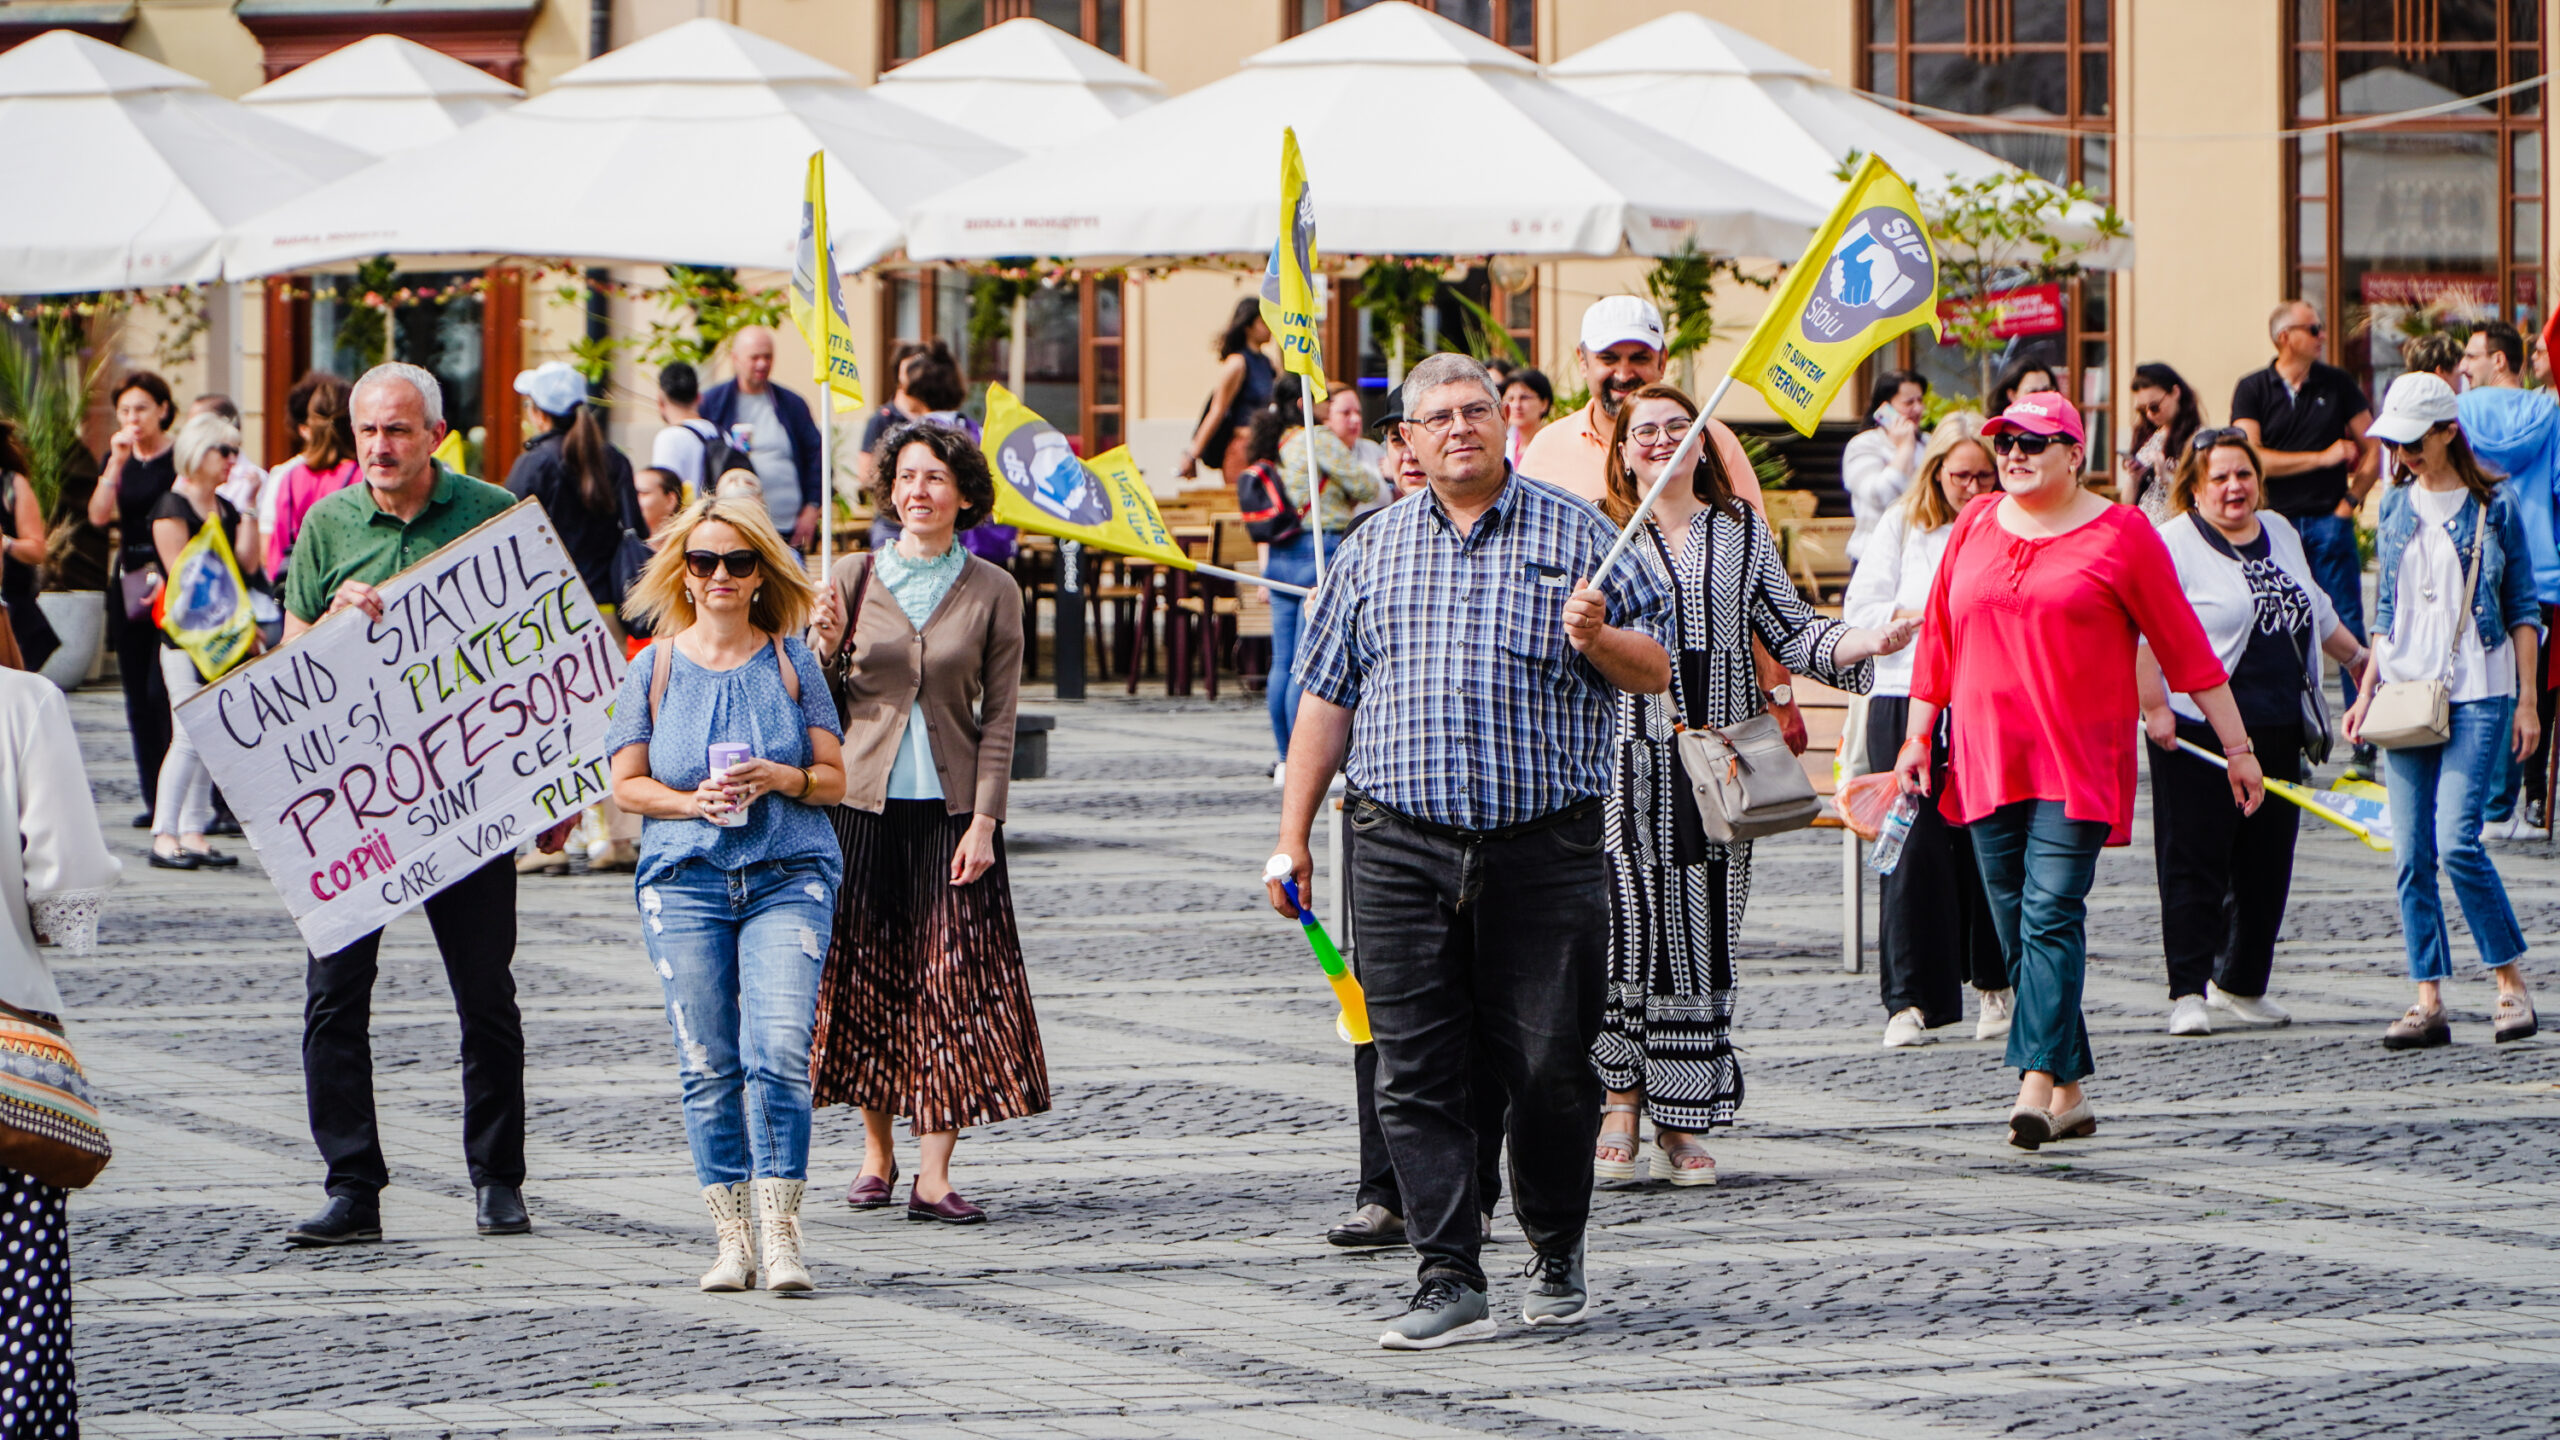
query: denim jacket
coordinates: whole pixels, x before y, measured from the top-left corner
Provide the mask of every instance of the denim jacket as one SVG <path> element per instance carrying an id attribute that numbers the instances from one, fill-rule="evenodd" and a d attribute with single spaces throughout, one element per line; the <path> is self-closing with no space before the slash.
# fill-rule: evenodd
<path id="1" fill-rule="evenodd" d="M 2541 613 L 2523 527 L 2508 485 L 2501 484 L 2486 510 L 2489 528 L 2481 546 L 2477 584 L 2471 610 L 2484 648 L 2494 650 L 2514 627 L 2525 625 L 2541 630 Z M 2397 579 L 2405 549 L 2417 533 L 2421 521 L 2408 493 L 2411 483 L 2391 485 L 2381 506 L 2377 550 L 2379 578 L 2375 634 L 2392 633 L 2394 622 Z M 2452 524 L 2455 542 L 2466 570 L 2470 564 L 2472 540 L 2483 510 L 2475 503 L 2465 503 Z"/>

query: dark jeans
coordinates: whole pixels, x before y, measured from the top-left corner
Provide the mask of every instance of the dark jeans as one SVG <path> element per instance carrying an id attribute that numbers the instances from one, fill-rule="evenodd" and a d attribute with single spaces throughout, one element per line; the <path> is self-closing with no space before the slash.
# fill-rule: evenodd
<path id="1" fill-rule="evenodd" d="M 1355 1077 L 1360 1143 L 1360 1174 L 1355 1206 L 1375 1204 L 1401 1217 L 1406 1209 L 1376 1109 L 1376 1046 L 1355 1046 Z M 1496 1074 L 1479 1063 L 1470 1079 L 1470 1113 L 1477 1146 L 1475 1175 L 1484 1214 L 1493 1211 L 1501 1194 L 1501 1162 L 1509 1101 Z"/>
<path id="2" fill-rule="evenodd" d="M 1945 822 L 1933 798 L 1924 798 L 1894 871 L 1879 881 L 1879 965 L 1882 1003 L 1888 1016 L 1917 1006 L 1930 1029 L 1961 1021 L 1964 985 L 1991 992 L 2011 987 L 1968 831 Z M 1879 695 L 1867 703 L 1868 770 L 1879 773 L 1891 769 L 1902 742 L 1909 709 L 1908 697 Z"/>
<path id="3" fill-rule="evenodd" d="M 2270 794 L 2255 815 L 2244 816 L 2233 801 L 2225 771 L 2183 751 L 2164 751 L 2146 742 L 2152 783 L 2155 858 L 2162 906 L 2163 941 L 2171 999 L 2203 994 L 2208 979 L 2225 993 L 2256 998 L 2266 993 L 2287 900 L 2299 826 L 2299 808 Z M 2292 780 L 2299 776 L 2300 726 L 2249 728 L 2255 755 L 2270 778 Z M 2222 744 L 2208 725 L 2180 721 L 2178 735 L 2217 754 Z"/>
<path id="4" fill-rule="evenodd" d="M 2286 515 L 2300 536 L 2311 573 L 2332 602 L 2342 623 L 2361 641 L 2367 639 L 2362 596 L 2362 563 L 2353 520 L 2328 511 L 2302 515 Z M 2354 675 L 2341 665 L 2339 677 L 2343 705 L 2351 708 L 2356 698 L 2356 683 Z"/>
<path id="5" fill-rule="evenodd" d="M 1481 1290 L 1479 1215 L 1488 1205 L 1479 1185 L 1478 1067 L 1490 1070 L 1508 1097 L 1514 1209 L 1530 1242 L 1545 1252 L 1578 1246 L 1587 1225 L 1602 1089 L 1588 1056 L 1600 1023 L 1609 915 L 1600 809 L 1516 837 L 1458 837 L 1432 832 L 1361 797 L 1351 798 L 1349 823 L 1358 837 L 1350 864 L 1356 932 L 1375 1045 L 1377 1118 L 1396 1174 L 1422 1277 L 1446 1276 Z"/>
<path id="6" fill-rule="evenodd" d="M 141 808 L 147 812 L 154 807 L 161 765 L 172 741 L 173 723 L 170 699 L 160 662 L 160 632 L 146 619 L 136 622 L 119 619 L 115 646 L 133 756 L 141 789 Z M 111 590 L 106 597 L 110 607 L 121 607 L 120 592 Z"/>
<path id="7" fill-rule="evenodd" d="M 2005 805 L 1969 825 L 1992 915 L 2016 992 L 2005 1062 L 2018 1070 L 2048 1073 L 2057 1084 L 2073 1083 L 2095 1072 L 2081 1005 L 2086 963 L 2086 899 L 2109 827 L 2100 822 L 2069 819 L 2060 800 L 2025 800 Z"/>
<path id="8" fill-rule="evenodd" d="M 509 854 L 466 876 L 423 904 L 443 960 L 460 1022 L 465 1154 L 474 1185 L 520 1185 L 525 1177 L 524 1042 L 511 967 L 516 937 L 516 872 Z M 327 1165 L 327 1192 L 368 1200 L 389 1182 L 379 1139 L 372 1083 L 369 1013 L 380 939 L 377 932 L 334 954 L 308 960 L 303 1054 L 307 1102 L 314 1139 Z"/>

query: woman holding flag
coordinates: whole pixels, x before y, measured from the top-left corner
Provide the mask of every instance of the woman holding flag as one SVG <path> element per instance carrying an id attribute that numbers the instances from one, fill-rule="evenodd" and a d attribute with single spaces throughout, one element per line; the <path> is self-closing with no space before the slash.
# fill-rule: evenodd
<path id="1" fill-rule="evenodd" d="M 871 497 L 902 529 L 894 546 L 838 561 L 821 595 L 814 633 L 845 716 L 846 799 L 832 811 L 845 866 L 818 1003 L 811 1067 L 815 1103 L 861 1106 L 866 1138 L 864 1163 L 846 1198 L 857 1209 L 889 1206 L 898 1174 L 892 1124 L 902 1114 L 921 1143 L 921 1165 L 905 1207 L 909 1220 L 978 1224 L 987 1214 L 953 1189 L 948 1170 L 960 1129 L 1048 1110 L 1050 1089 L 1013 911 L 1001 835 L 1009 784 L 1024 639 L 1019 589 L 1004 570 L 969 553 L 958 536 L 993 513 L 997 491 L 985 456 L 966 434 L 928 421 L 895 427 L 876 448 Z"/>
<path id="2" fill-rule="evenodd" d="M 214 412 L 195 414 L 178 429 L 173 449 L 177 481 L 151 510 L 151 538 L 164 575 L 184 581 L 179 558 L 206 525 L 218 521 L 233 556 L 258 553 L 257 521 L 217 494 L 242 448 L 239 428 Z M 158 657 L 172 712 L 172 740 L 159 774 L 152 821 L 153 840 L 149 863 L 156 869 L 236 868 L 238 857 L 211 851 L 205 832 L 213 817 L 212 779 L 184 728 L 174 724 L 174 709 L 221 673 L 205 674 L 196 657 L 163 632 Z M 247 601 L 233 562 L 233 592 L 242 606 Z"/>
<path id="3" fill-rule="evenodd" d="M 1607 988 L 1593 1060 L 1610 1092 L 1593 1158 L 1596 1179 L 1636 1178 L 1639 1106 L 1655 1123 L 1652 1178 L 1683 1186 L 1716 1184 L 1714 1162 L 1696 1136 L 1733 1121 L 1743 1088 L 1729 1033 L 1735 990 L 1733 957 L 1749 887 L 1751 846 L 1710 843 L 1686 790 L 1673 738 L 1675 724 L 1725 728 L 1766 709 L 1750 641 L 1756 636 L 1789 670 L 1859 694 L 1870 686 L 1873 658 L 1908 646 L 1919 622 L 1906 618 L 1862 630 L 1820 616 L 1795 592 L 1766 521 L 1739 499 L 1716 446 L 1701 446 L 1691 482 L 1665 488 L 1642 531 L 1638 559 L 1674 581 L 1673 661 L 1668 696 L 1619 694 L 1606 830 L 1612 899 Z M 1648 384 L 1619 406 L 1604 513 L 1624 525 L 1696 422 L 1696 405 L 1674 386 Z"/>

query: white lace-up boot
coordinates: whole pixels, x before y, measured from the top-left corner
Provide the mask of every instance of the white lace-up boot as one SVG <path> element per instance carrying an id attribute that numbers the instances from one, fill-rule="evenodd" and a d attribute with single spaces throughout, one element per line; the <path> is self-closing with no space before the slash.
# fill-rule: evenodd
<path id="1" fill-rule="evenodd" d="M 776 1292 L 806 1292 L 814 1289 L 813 1280 L 803 1260 L 799 1212 L 806 1181 L 766 1177 L 754 1181 L 762 1253 L 767 1289 Z"/>
<path id="2" fill-rule="evenodd" d="M 730 1185 L 715 1185 L 704 1188 L 702 1195 L 715 1221 L 719 1252 L 714 1266 L 701 1277 L 700 1287 L 704 1292 L 727 1293 L 753 1289 L 758 1268 L 751 1242 L 749 1219 L 749 1184 L 741 1182 Z"/>

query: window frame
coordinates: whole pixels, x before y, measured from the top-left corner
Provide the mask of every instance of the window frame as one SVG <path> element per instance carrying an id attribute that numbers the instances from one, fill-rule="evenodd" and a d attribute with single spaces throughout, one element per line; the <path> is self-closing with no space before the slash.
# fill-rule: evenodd
<path id="1" fill-rule="evenodd" d="M 941 47 L 934 37 L 939 33 L 939 12 L 941 5 L 980 6 L 982 17 L 979 33 L 1009 19 L 1034 17 L 1034 0 L 913 0 L 918 7 L 919 48 L 915 55 L 898 55 L 898 18 L 901 0 L 884 0 L 879 7 L 880 43 L 880 74 L 886 74 Z M 1125 61 L 1130 13 L 1128 0 L 1121 0 L 1121 34 L 1118 48 L 1104 45 L 1100 35 L 1103 0 L 1080 0 L 1081 20 L 1075 36 Z"/>
<path id="2" fill-rule="evenodd" d="M 1129 405 L 1127 288 L 1120 278 L 1087 276 L 1077 280 L 1077 411 L 1074 425 L 1058 427 L 1076 437 L 1080 454 L 1088 458 L 1113 445 L 1127 443 Z M 934 266 L 883 270 L 875 278 L 880 337 L 872 368 L 874 405 L 888 403 L 897 383 L 888 363 L 900 344 L 954 338 L 945 332 L 943 270 Z M 917 318 L 922 334 L 900 334 L 896 287 L 903 283 L 917 286 Z M 1109 336 L 1098 334 L 1098 312 L 1102 287 L 1114 289 L 1121 301 L 1120 332 Z M 1108 351 L 1119 378 L 1119 400 L 1107 403 L 1098 401 L 1099 366 Z M 1115 435 L 1105 445 L 1098 421 L 1107 415 L 1118 422 Z M 970 375 L 972 394 L 982 382 L 1003 377 Z M 965 335 L 965 315 L 952 325 Z M 954 343 L 955 351 L 965 351 L 965 344 Z M 965 375 L 968 356 L 961 355 Z"/>
<path id="3" fill-rule="evenodd" d="M 2065 115 L 2049 120 L 2001 117 L 1996 124 L 1971 124 L 1943 115 L 1908 112 L 1910 118 L 1961 139 L 2038 130 L 2064 137 L 2064 181 L 2086 185 L 2092 139 L 2107 148 L 2107 185 L 2092 190 L 2101 200 L 2112 198 L 2112 179 L 2122 161 L 2112 92 L 2121 72 L 2122 47 L 2115 44 L 2127 6 L 2106 0 L 2106 37 L 2095 41 L 2087 38 L 2088 0 L 2064 0 L 2065 38 L 2061 41 L 2009 42 L 2006 53 L 2062 54 L 2066 80 Z M 2055 362 L 2069 372 L 2071 398 L 2081 411 L 2090 438 L 2086 474 L 2103 477 L 2113 471 L 2114 431 L 2118 307 L 2113 273 L 2099 270 L 2066 282 L 2065 328 L 2056 336 L 2034 337 L 2053 344 Z M 1875 23 L 1876 0 L 1857 4 L 1858 56 L 1865 90 L 1916 105 L 1911 82 L 1914 55 L 1973 55 L 1974 47 L 1966 42 L 1915 42 L 1911 38 L 1913 0 L 1882 0 L 1893 8 L 1893 37 L 1879 40 Z M 2085 91 L 2088 59 L 2103 55 L 2109 91 L 2103 111 L 2093 111 Z M 1898 368 L 1915 368 L 1921 339 L 1908 336 L 1887 349 Z M 1878 85 L 1878 65 L 1890 59 L 1891 83 Z M 2104 382 L 2095 401 L 2090 399 L 2089 378 L 2095 372 Z M 1858 380 L 1861 396 L 1877 362 L 1872 359 Z M 2083 323 L 2094 306 L 2102 324 Z"/>
<path id="4" fill-rule="evenodd" d="M 2551 102 L 2545 91 L 2500 97 L 2492 116 L 2443 115 L 2360 128 L 2352 134 L 2489 136 L 2494 150 L 2498 192 L 2493 261 L 2496 312 L 2511 319 L 2528 306 L 2536 329 L 2549 312 L 2549 297 L 2542 295 L 2549 240 L 2549 147 L 2543 137 Z M 2349 346 L 2368 302 L 2344 294 L 2345 254 L 2341 208 L 2343 156 L 2339 132 L 2317 137 L 2321 190 L 2314 195 L 2303 190 L 2305 138 L 2284 140 L 2286 296 L 2312 303 L 2326 322 L 2323 358 L 2350 371 L 2369 390 L 2374 382 L 2369 347 L 2359 357 Z M 2285 7 L 2281 58 L 2283 111 L 2289 127 L 2328 124 L 2348 118 L 2339 111 L 2339 56 L 2401 53 L 2398 41 L 2339 41 L 2336 0 L 2322 0 L 2324 21 L 2316 38 L 2303 38 L 2299 4 Z M 2494 90 L 2548 70 L 2548 37 L 2538 22 L 2530 39 L 2517 39 L 2513 16 L 2519 7 L 2530 7 L 2539 23 L 2543 0 L 2500 0 L 2499 38 L 2489 42 L 2431 41 L 2429 51 L 2495 55 Z M 2516 189 L 2516 146 L 2527 138 L 2542 150 L 2538 191 Z M 2306 54 L 2319 57 L 2321 92 L 2316 116 L 2303 109 L 2302 62 Z M 2517 216 L 2523 206 L 2534 206 L 2540 235 L 2533 238 L 2530 261 L 2517 259 Z M 2319 206 L 2320 256 L 2317 262 L 2305 260 L 2305 213 L 2307 205 Z M 2532 57 L 2531 73 L 2517 65 L 2519 55 Z"/>
<path id="5" fill-rule="evenodd" d="M 1490 0 L 1493 33 L 1484 37 L 1534 61 L 1538 60 L 1536 13 L 1537 0 Z M 1310 0 L 1280 0 L 1283 38 L 1293 38 L 1309 31 L 1303 22 L 1302 8 Z M 1530 41 L 1526 46 L 1509 44 L 1496 37 L 1511 28 L 1515 12 L 1522 9 L 1528 12 Z M 1323 24 L 1343 18 L 1343 0 L 1322 0 Z M 1436 15 L 1438 11 L 1432 0 L 1413 0 L 1417 4 Z"/>

